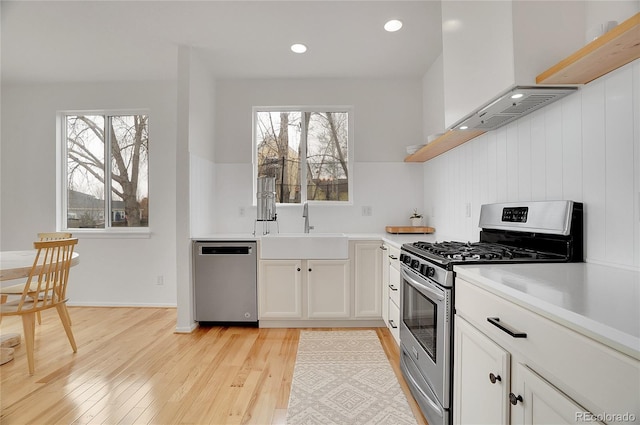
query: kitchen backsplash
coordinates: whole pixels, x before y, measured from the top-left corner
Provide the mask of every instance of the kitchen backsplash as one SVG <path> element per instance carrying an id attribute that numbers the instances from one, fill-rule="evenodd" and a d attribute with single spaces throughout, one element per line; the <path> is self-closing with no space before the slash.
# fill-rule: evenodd
<path id="1" fill-rule="evenodd" d="M 479 240 L 478 223 L 480 204 L 496 202 L 565 199 L 583 202 L 585 206 L 585 253 L 587 261 L 598 262 L 640 269 L 640 119 L 640 59 L 629 64 L 583 87 L 577 92 L 564 99 L 504 127 L 488 133 L 436 158 L 424 163 L 424 206 L 427 222 L 436 228 L 438 239 Z"/>

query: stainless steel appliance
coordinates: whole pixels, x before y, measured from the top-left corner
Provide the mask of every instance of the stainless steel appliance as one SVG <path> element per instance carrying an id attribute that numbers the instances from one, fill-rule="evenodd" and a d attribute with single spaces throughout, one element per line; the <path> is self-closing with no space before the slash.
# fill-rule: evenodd
<path id="1" fill-rule="evenodd" d="M 257 258 L 255 241 L 195 241 L 192 248 L 195 290 L 195 320 L 201 322 L 210 322 L 214 324 L 258 326 L 257 305 Z"/>
<path id="2" fill-rule="evenodd" d="M 452 423 L 452 375 L 455 280 L 454 264 L 490 264 L 528 262 L 583 262 L 583 215 L 582 204 L 570 201 L 539 201 L 482 205 L 479 223 L 481 241 L 474 243 L 453 241 L 447 242 L 417 242 L 403 245 L 401 251 L 401 318 L 400 329 L 401 351 L 401 369 L 412 393 L 430 425 L 447 424 Z"/>
<path id="3" fill-rule="evenodd" d="M 257 221 L 275 221 L 277 217 L 276 210 L 276 200 L 275 177 L 259 177 L 257 180 L 257 190 L 256 194 L 257 206 Z"/>
<path id="4" fill-rule="evenodd" d="M 254 223 L 254 229 L 253 234 L 256 235 L 256 227 L 259 221 L 262 225 L 262 234 L 266 235 L 271 232 L 270 225 L 271 222 L 275 222 L 277 227 L 276 198 L 276 188 L 275 177 L 258 177 L 257 182 L 256 202 L 257 210 L 256 220 Z"/>

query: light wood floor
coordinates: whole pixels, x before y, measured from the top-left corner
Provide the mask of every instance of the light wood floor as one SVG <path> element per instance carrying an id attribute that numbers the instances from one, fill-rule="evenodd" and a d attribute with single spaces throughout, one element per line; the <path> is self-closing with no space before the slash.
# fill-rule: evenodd
<path id="1" fill-rule="evenodd" d="M 152 308 L 105 308 L 69 307 L 79 352 L 73 353 L 55 310 L 43 311 L 42 325 L 36 325 L 35 374 L 29 377 L 24 342 L 15 349 L 15 360 L 0 366 L 1 425 L 38 424 L 284 424 L 299 335 L 298 329 L 270 329 L 214 327 L 198 329 L 190 334 L 175 334 L 176 309 Z M 398 364 L 398 349 L 387 328 L 376 328 L 380 340 L 420 425 L 426 423 L 401 376 Z M 0 326 L 3 334 L 14 332 L 22 333 L 21 320 L 15 317 L 4 317 Z"/>

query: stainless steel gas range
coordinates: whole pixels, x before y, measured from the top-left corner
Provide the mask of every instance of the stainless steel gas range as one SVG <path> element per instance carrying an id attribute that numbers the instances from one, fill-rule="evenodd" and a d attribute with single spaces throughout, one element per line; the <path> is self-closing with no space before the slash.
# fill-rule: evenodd
<path id="1" fill-rule="evenodd" d="M 454 265 L 465 264 L 487 264 L 541 262 L 583 262 L 583 215 L 582 204 L 570 201 L 537 201 L 482 205 L 479 223 L 481 229 L 479 242 L 417 242 L 403 245 L 401 251 L 401 318 L 400 329 L 401 351 L 401 369 L 413 395 L 430 425 L 452 424 L 452 374 L 455 283 Z"/>

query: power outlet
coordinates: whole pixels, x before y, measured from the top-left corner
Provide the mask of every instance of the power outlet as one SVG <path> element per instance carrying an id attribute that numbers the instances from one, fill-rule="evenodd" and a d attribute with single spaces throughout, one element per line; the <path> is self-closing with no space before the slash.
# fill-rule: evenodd
<path id="1" fill-rule="evenodd" d="M 245 209 L 245 207 L 241 206 L 240 206 L 238 210 L 239 215 L 240 217 L 244 217 L 246 212 Z"/>
<path id="2" fill-rule="evenodd" d="M 363 206 L 362 209 L 362 216 L 372 216 L 372 207 L 370 206 Z"/>
<path id="3" fill-rule="evenodd" d="M 164 279 L 163 275 L 158 275 L 156 279 L 156 285 L 161 286 L 165 285 L 164 284 Z"/>
<path id="4" fill-rule="evenodd" d="M 471 207 L 471 203 L 466 203 L 465 208 L 465 213 L 467 218 L 470 218 L 471 216 L 472 209 Z"/>

